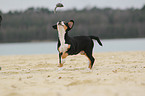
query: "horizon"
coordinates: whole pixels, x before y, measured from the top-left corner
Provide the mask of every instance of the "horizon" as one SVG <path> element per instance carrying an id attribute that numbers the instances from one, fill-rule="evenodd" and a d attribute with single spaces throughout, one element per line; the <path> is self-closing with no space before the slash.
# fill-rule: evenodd
<path id="1" fill-rule="evenodd" d="M 50 0 L 43 0 L 45 1 L 37 0 L 24 0 L 26 1 L 18 0 L 13 0 L 13 2 L 9 2 L 8 0 L 0 0 L 1 4 L 0 2 L 0 11 L 2 11 L 2 13 L 8 13 L 10 11 L 23 11 L 27 9 L 32 7 L 35 8 L 46 8 L 53 11 L 55 7 L 56 4 L 61 2 L 64 6 L 63 8 L 59 8 L 59 10 L 69 10 L 74 9 L 74 8 L 78 10 L 82 10 L 82 9 L 86 8 L 90 9 L 94 7 L 102 9 L 105 8 L 117 9 L 121 9 L 121 10 L 133 8 L 136 9 L 141 9 L 145 4 L 145 0 L 135 1 L 137 0 L 125 0 L 125 2 L 122 2 L 122 0 L 112 0 L 108 1 L 104 0 L 101 1 L 97 0 L 90 0 L 92 1 L 84 0 L 52 0 L 54 1 Z"/>
<path id="2" fill-rule="evenodd" d="M 132 7 L 124 9 L 119 8 L 115 8 L 107 7 L 102 8 L 95 6 L 89 7 L 85 7 L 81 9 L 74 8 L 66 9 L 59 9 L 58 7 L 57 11 L 65 11 L 77 9 L 75 10 L 80 11 L 86 9 L 91 10 L 89 9 L 95 8 L 102 9 L 109 8 L 113 10 L 124 10 L 133 9 L 137 9 L 141 10 L 145 5 L 145 4 L 140 8 L 136 8 Z M 30 8 L 33 8 L 37 10 L 37 9 L 41 8 L 40 9 L 42 8 L 47 9 L 50 11 L 54 11 L 54 9 L 50 9 L 50 8 L 43 6 L 45 7 L 41 7 L 37 6 L 37 7 L 32 6 L 32 7 L 31 6 L 23 10 L 17 10 L 19 9 L 14 10 L 10 10 L 7 12 L 3 12 L 1 9 L 0 12 L 2 12 L 2 14 L 6 14 L 10 12 L 23 12 L 29 9 Z"/>
<path id="3" fill-rule="evenodd" d="M 140 8 L 131 8 L 133 7 L 124 9 L 117 8 L 115 8 L 107 7 L 101 8 L 94 6 L 87 8 L 89 7 L 85 7 L 81 9 L 74 8 L 70 9 L 62 10 L 64 9 L 57 9 L 57 11 L 65 11 L 77 9 L 75 10 L 80 11 L 85 9 L 89 10 L 93 8 L 95 8 L 102 9 L 102 10 L 106 8 L 109 8 L 113 10 L 124 10 L 133 9 L 137 9 L 141 10 L 145 5 Z M 36 10 L 40 8 L 41 9 L 42 8 L 50 10 L 48 11 L 53 11 L 55 10 L 45 7 L 28 7 L 27 9 L 21 10 L 16 10 L 18 9 L 14 10 L 9 10 L 8 12 L 4 12 L 0 10 L 0 12 L 3 12 L 1 13 L 6 14 L 10 12 L 24 12 L 30 8 L 32 8 L 36 9 Z"/>

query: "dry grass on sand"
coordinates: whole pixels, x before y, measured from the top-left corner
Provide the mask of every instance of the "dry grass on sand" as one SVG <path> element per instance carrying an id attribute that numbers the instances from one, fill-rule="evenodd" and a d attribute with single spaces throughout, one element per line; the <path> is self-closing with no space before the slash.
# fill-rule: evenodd
<path id="1" fill-rule="evenodd" d="M 145 96 L 145 52 L 111 52 L 109 53 L 96 53 L 94 54 L 96 61 L 92 72 L 89 72 L 86 70 L 88 61 L 86 57 L 81 55 L 73 56 L 68 57 L 66 62 L 64 66 L 66 68 L 62 71 L 57 71 L 57 67 L 58 60 L 57 62 L 58 56 L 56 55 L 34 55 L 12 56 L 0 56 L 0 67 L 2 68 L 0 71 L 0 96 Z"/>

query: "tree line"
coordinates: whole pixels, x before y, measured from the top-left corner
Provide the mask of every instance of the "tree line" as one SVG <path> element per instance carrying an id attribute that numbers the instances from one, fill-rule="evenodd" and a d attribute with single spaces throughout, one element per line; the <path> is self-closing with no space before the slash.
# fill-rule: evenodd
<path id="1" fill-rule="evenodd" d="M 85 8 L 81 10 L 74 9 L 63 11 L 59 11 L 55 14 L 50 10 L 47 8 L 35 8 L 31 7 L 24 11 L 10 11 L 7 13 L 2 13 L 2 11 L 0 11 L 0 15 L 2 16 L 2 19 L 0 31 L 0 42 L 23 42 L 36 41 L 53 40 L 57 40 L 58 36 L 57 35 L 57 31 L 52 28 L 52 25 L 56 24 L 57 21 L 61 21 L 61 20 L 65 21 L 74 20 L 74 25 L 73 29 L 69 32 L 70 36 L 87 35 L 91 35 L 98 36 L 102 39 L 123 38 L 144 38 L 145 36 L 145 5 L 140 9 L 136 9 L 132 8 L 124 10 L 107 8 L 103 8 L 103 9 L 95 7 L 90 9 Z"/>

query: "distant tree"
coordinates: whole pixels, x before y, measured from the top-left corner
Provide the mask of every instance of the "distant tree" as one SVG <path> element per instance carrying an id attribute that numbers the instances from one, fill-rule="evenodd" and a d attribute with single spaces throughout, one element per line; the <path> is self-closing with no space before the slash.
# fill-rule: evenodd
<path id="1" fill-rule="evenodd" d="M 9 10 L 8 15 L 13 15 L 13 13 L 14 12 L 10 11 Z"/>
<path id="2" fill-rule="evenodd" d="M 50 12 L 48 8 L 40 8 L 36 9 L 43 13 L 49 13 Z"/>
<path id="3" fill-rule="evenodd" d="M 145 5 L 144 5 L 141 10 L 144 11 L 145 11 Z"/>
<path id="4" fill-rule="evenodd" d="M 2 11 L 0 9 L 0 14 L 2 14 Z"/>
<path id="5" fill-rule="evenodd" d="M 69 32 L 70 36 L 83 35 L 93 35 L 98 36 L 105 39 L 108 38 L 134 38 L 145 37 L 145 26 L 144 28 L 145 22 L 145 14 L 144 9 L 145 11 L 145 4 L 144 7 L 140 9 L 136 9 L 132 8 L 124 10 L 107 8 L 102 8 L 104 9 L 94 7 L 89 9 L 90 8 L 85 8 L 81 10 L 73 9 L 72 10 L 60 11 L 55 14 L 47 8 L 36 8 L 32 7 L 27 9 L 24 11 L 10 11 L 7 13 L 3 13 L 4 20 L 3 21 L 3 25 L 0 31 L 0 42 L 23 42 L 37 40 L 57 40 L 58 36 L 57 35 L 57 31 L 52 28 L 52 25 L 56 24 L 57 21 L 63 20 L 67 22 L 72 19 L 75 21 L 75 25 L 71 31 Z"/>

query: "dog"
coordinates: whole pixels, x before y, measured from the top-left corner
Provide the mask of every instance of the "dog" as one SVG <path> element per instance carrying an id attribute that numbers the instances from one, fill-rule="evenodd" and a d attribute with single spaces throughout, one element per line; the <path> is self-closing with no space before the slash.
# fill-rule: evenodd
<path id="1" fill-rule="evenodd" d="M 101 47 L 102 46 L 103 46 L 99 38 L 94 36 L 80 36 L 70 37 L 68 34 L 69 31 L 73 28 L 74 24 L 74 20 L 71 20 L 67 23 L 63 22 L 65 21 L 60 21 L 56 23 L 58 24 L 51 26 L 55 29 L 57 29 L 58 33 L 58 40 L 57 47 L 59 54 L 59 63 L 58 67 L 63 68 L 63 64 L 65 63 L 65 58 L 69 55 L 75 55 L 79 53 L 82 55 L 88 56 L 87 57 L 89 61 L 88 69 L 92 69 L 95 59 L 94 58 L 92 55 L 93 47 L 94 47 L 94 43 L 92 39 L 98 40 L 97 41 Z"/>

